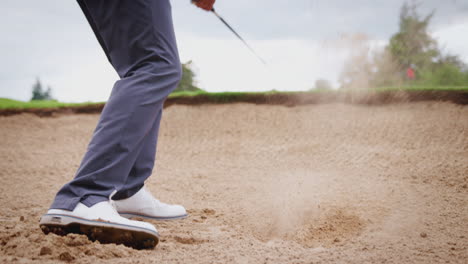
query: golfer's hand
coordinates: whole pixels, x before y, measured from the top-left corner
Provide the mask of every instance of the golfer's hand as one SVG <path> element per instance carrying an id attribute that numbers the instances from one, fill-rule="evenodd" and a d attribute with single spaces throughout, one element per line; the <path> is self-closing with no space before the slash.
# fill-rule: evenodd
<path id="1" fill-rule="evenodd" d="M 213 8 L 214 4 L 216 0 L 193 0 L 192 2 L 198 7 L 203 9 L 207 11 L 211 11 Z"/>

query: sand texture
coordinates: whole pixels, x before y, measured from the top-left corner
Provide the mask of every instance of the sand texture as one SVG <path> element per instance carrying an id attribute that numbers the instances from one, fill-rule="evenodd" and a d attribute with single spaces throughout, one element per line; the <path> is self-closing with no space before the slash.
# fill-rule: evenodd
<path id="1" fill-rule="evenodd" d="M 39 218 L 48 208 L 56 191 L 74 175 L 98 119 L 98 114 L 62 115 L 46 118 L 25 114 L 0 118 L 0 263 L 319 263 L 468 263 L 468 107 L 449 103 L 422 102 L 379 106 L 363 106 L 344 104 L 325 104 L 294 107 L 244 104 L 188 106 L 175 105 L 166 109 L 162 122 L 156 167 L 147 187 L 163 201 L 184 204 L 191 216 L 183 221 L 154 222 L 162 236 L 162 240 L 155 250 L 138 251 L 122 246 L 94 243 L 79 235 L 63 237 L 42 234 L 38 225 Z"/>

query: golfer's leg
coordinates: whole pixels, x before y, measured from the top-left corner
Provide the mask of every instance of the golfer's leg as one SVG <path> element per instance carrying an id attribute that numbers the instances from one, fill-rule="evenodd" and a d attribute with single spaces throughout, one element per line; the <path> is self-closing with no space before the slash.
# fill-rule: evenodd
<path id="1" fill-rule="evenodd" d="M 160 122 L 162 115 L 162 108 L 152 128 L 145 139 L 141 150 L 127 178 L 127 180 L 123 187 L 114 194 L 113 199 L 117 200 L 124 199 L 130 197 L 136 193 L 144 186 L 144 182 L 152 173 L 155 161 L 156 152 L 159 130 Z"/>
<path id="2" fill-rule="evenodd" d="M 159 124 L 163 103 L 168 94 L 176 87 L 181 76 L 181 71 L 172 24 L 171 11 L 169 0 L 150 1 L 146 0 L 83 0 L 107 49 L 110 60 L 122 79 L 117 82 L 105 107 L 86 154 L 74 179 L 60 190 L 51 208 L 72 210 L 79 201 L 90 207 L 101 201 L 107 200 L 109 195 L 115 190 L 123 189 L 129 175 L 145 145 L 149 135 L 155 135 L 155 123 Z"/>
<path id="3" fill-rule="evenodd" d="M 167 204 L 160 201 L 153 196 L 144 186 L 144 181 L 151 175 L 154 165 L 158 133 L 162 111 L 162 109 L 150 132 L 145 139 L 141 150 L 132 168 L 125 184 L 113 195 L 114 205 L 120 215 L 128 218 L 141 217 L 156 220 L 180 219 L 187 217 L 187 211 L 183 206 L 175 204 Z"/>

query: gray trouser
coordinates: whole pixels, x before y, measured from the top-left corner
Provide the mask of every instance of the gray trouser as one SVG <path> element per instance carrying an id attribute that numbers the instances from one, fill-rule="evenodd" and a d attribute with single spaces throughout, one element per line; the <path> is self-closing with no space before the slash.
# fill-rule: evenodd
<path id="1" fill-rule="evenodd" d="M 77 0 L 109 60 L 121 78 L 115 84 L 109 99 L 105 106 L 88 148 L 74 179 L 61 188 L 51 206 L 54 209 L 73 210 L 79 202 L 89 206 L 109 199 L 109 195 L 116 189 L 115 199 L 123 199 L 129 197 L 141 189 L 145 181 L 151 174 L 154 165 L 158 133 L 164 101 L 171 91 L 176 88 L 181 77 L 181 67 L 172 22 L 171 8 L 169 0 Z"/>

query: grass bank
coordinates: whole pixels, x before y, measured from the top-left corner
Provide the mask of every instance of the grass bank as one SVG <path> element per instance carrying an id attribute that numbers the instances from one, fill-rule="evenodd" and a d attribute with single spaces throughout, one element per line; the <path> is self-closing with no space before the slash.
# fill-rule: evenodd
<path id="1" fill-rule="evenodd" d="M 53 108 L 70 107 L 74 107 L 85 106 L 95 104 L 103 104 L 103 102 L 99 103 L 85 102 L 87 103 L 66 103 L 55 101 L 29 101 L 27 102 L 21 101 L 5 98 L 0 98 L 0 109 L 24 109 L 47 108 Z"/>
<path id="2" fill-rule="evenodd" d="M 260 92 L 225 92 L 213 93 L 201 91 L 191 92 L 176 92 L 171 94 L 165 104 L 166 107 L 176 104 L 190 105 L 211 104 L 244 103 L 280 105 L 292 106 L 297 105 L 325 103 L 345 103 L 375 105 L 395 103 L 426 101 L 445 101 L 463 105 L 468 105 L 468 87 L 442 87 L 410 86 L 408 87 L 387 87 L 369 90 L 355 90 L 351 91 L 335 90 L 296 92 L 280 92 L 276 91 Z M 97 113 L 101 111 L 104 106 L 104 102 L 66 103 L 55 101 L 34 101 L 26 102 L 3 98 L 0 98 L 0 115 L 13 115 L 27 112 L 36 114 L 42 116 L 48 116 L 58 113 Z"/>

